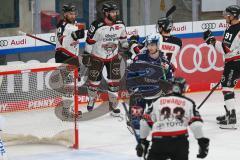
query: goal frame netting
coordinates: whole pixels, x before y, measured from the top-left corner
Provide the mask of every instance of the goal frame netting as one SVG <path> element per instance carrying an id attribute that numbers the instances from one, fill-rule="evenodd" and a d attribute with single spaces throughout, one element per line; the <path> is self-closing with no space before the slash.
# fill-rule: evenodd
<path id="1" fill-rule="evenodd" d="M 40 138 L 32 135 L 16 134 L 9 134 L 5 132 L 3 127 L 2 135 L 0 136 L 6 144 L 7 146 L 14 145 L 34 143 L 35 144 L 44 144 L 63 145 L 71 148 L 78 149 L 79 147 L 79 142 L 78 119 L 78 89 L 77 85 L 78 79 L 78 68 L 74 66 L 65 64 L 57 63 L 39 63 L 35 64 L 21 64 L 17 66 L 0 66 L 0 90 L 5 77 L 9 75 L 19 75 L 29 73 L 51 72 L 58 71 L 59 74 L 63 70 L 71 71 L 72 75 L 72 83 L 67 85 L 64 84 L 63 91 L 67 90 L 65 89 L 71 90 L 71 97 L 73 101 L 73 105 L 72 109 L 73 111 L 71 122 L 67 122 L 72 124 L 71 130 L 67 130 L 50 137 L 44 138 L 46 137 Z M 0 115 L 4 116 L 6 114 L 10 114 L 15 112 L 9 108 L 4 108 L 0 100 Z M 42 108 L 33 108 L 33 110 L 38 110 L 52 108 L 56 109 L 59 106 L 49 106 Z M 27 109 L 23 107 L 19 111 L 24 113 L 32 111 Z M 71 140 L 69 140 L 69 144 L 67 137 L 71 135 Z M 69 92 L 68 95 L 69 97 Z M 1 101 L 1 96 L 0 99 Z"/>

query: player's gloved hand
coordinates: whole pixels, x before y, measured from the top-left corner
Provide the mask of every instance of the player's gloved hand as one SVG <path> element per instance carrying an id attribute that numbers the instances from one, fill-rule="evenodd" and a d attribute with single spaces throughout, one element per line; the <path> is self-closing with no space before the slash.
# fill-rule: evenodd
<path id="1" fill-rule="evenodd" d="M 198 138 L 200 139 L 196 139 L 198 140 L 199 148 L 199 153 L 197 154 L 197 158 L 204 158 L 208 155 L 209 147 L 209 141 L 211 141 L 207 138 Z"/>
<path id="2" fill-rule="evenodd" d="M 83 65 L 86 65 L 84 66 L 89 67 L 91 64 L 91 57 L 90 53 L 84 51 L 84 54 L 82 54 L 82 58 L 83 56 L 82 61 Z"/>
<path id="3" fill-rule="evenodd" d="M 79 39 L 84 38 L 85 32 L 84 34 L 84 29 L 81 29 L 77 30 L 73 32 L 72 33 L 71 35 L 74 40 L 77 41 Z"/>
<path id="4" fill-rule="evenodd" d="M 147 153 L 147 150 L 149 146 L 149 141 L 145 139 L 141 139 L 139 144 L 137 144 L 136 148 L 137 156 L 140 157 L 145 157 Z"/>
<path id="5" fill-rule="evenodd" d="M 205 31 L 204 30 L 203 37 L 203 38 L 207 44 L 210 44 L 215 45 L 216 41 L 215 37 L 213 36 L 211 31 L 209 30 Z"/>
<path id="6" fill-rule="evenodd" d="M 138 48 L 139 35 L 133 35 L 130 37 L 129 44 L 129 52 L 133 54 L 130 56 L 132 60 L 140 51 L 139 46 Z"/>
<path id="7" fill-rule="evenodd" d="M 139 39 L 139 35 L 132 35 L 129 39 L 129 47 L 130 47 L 134 44 L 138 44 Z"/>
<path id="8" fill-rule="evenodd" d="M 170 66 L 169 65 L 168 63 L 164 62 L 162 62 L 161 65 L 164 70 L 168 70 Z"/>

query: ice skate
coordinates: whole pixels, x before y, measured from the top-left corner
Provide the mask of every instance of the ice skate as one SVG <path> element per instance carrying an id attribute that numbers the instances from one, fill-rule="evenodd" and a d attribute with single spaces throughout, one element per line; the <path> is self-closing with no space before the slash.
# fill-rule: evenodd
<path id="1" fill-rule="evenodd" d="M 226 120 L 227 116 L 229 113 L 229 112 L 226 107 L 226 105 L 224 105 L 224 106 L 226 113 L 225 115 L 220 116 L 216 117 L 216 118 L 218 125 L 220 121 L 222 121 Z"/>
<path id="2" fill-rule="evenodd" d="M 120 117 L 120 112 L 121 114 L 120 109 L 118 109 L 115 105 L 114 107 L 112 102 L 109 102 L 109 110 L 111 111 L 110 115 L 111 113 L 111 116 L 116 117 Z"/>
<path id="3" fill-rule="evenodd" d="M 236 114 L 235 110 L 230 110 L 232 111 L 229 111 L 225 117 L 226 118 L 221 121 L 219 121 L 220 127 L 222 129 L 237 129 L 236 123 L 237 124 Z"/>
<path id="4" fill-rule="evenodd" d="M 87 109 L 89 112 L 93 110 L 94 108 L 95 100 L 91 98 L 90 98 L 87 105 Z"/>

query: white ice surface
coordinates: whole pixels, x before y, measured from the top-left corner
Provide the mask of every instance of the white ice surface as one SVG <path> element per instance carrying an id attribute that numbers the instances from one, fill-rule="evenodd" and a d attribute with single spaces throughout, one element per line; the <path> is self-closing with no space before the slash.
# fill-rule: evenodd
<path id="1" fill-rule="evenodd" d="M 80 149 L 75 151 L 66 149 L 59 146 L 19 146 L 8 148 L 7 149 L 9 160 L 104 160 L 139 160 L 139 158 L 135 156 L 135 147 L 136 143 L 134 138 L 127 129 L 125 121 L 120 122 L 120 121 L 107 115 L 97 119 L 85 122 L 80 122 L 79 126 L 80 136 Z M 210 147 L 209 154 L 206 160 L 239 160 L 240 144 L 240 129 L 234 130 L 224 130 L 220 129 L 215 120 L 216 116 L 223 114 L 224 110 L 223 106 L 224 104 L 221 92 L 217 91 L 210 97 L 200 110 L 200 112 L 205 122 L 204 127 L 205 136 L 210 138 Z M 196 155 L 198 151 L 198 147 L 197 142 L 190 132 L 190 151 L 189 160 L 197 160 Z M 203 93 L 198 93 L 186 94 L 195 100 L 199 105 L 208 93 L 207 91 Z M 238 106 L 236 111 L 240 112 L 240 104 L 239 91 L 236 91 L 236 97 Z M 238 112 L 238 119 L 240 116 Z"/>

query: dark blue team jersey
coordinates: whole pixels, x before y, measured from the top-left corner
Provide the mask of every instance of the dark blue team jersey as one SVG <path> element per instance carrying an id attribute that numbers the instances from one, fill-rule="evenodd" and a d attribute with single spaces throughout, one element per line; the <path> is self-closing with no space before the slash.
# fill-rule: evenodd
<path id="1" fill-rule="evenodd" d="M 166 78 L 166 80 L 171 80 L 173 77 L 173 69 L 168 60 L 164 58 L 162 53 L 160 51 L 160 56 L 156 59 L 151 58 L 149 55 L 149 51 L 148 50 L 144 50 L 146 51 L 143 51 L 143 53 L 139 54 L 134 58 L 134 62 L 139 61 L 143 61 L 148 62 L 155 65 L 159 65 L 159 67 L 162 67 L 162 64 L 166 64 L 170 67 L 166 70 L 164 70 L 165 74 L 165 76 L 162 76 Z"/>

